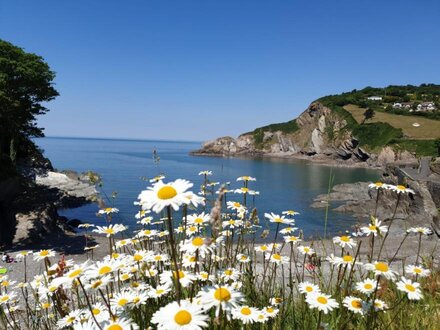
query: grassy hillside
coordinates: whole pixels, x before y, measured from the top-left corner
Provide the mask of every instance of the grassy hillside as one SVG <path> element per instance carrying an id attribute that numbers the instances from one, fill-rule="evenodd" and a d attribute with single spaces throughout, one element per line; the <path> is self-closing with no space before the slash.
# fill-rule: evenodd
<path id="1" fill-rule="evenodd" d="M 440 121 L 417 116 L 401 115 L 391 113 L 379 112 L 376 111 L 374 117 L 366 122 L 371 123 L 380 122 L 387 123 L 396 128 L 401 128 L 405 136 L 411 139 L 433 139 L 440 138 Z M 363 122 L 365 109 L 356 105 L 351 104 L 344 107 L 354 118 L 359 124 Z M 417 122 L 420 126 L 416 128 L 412 125 Z"/>

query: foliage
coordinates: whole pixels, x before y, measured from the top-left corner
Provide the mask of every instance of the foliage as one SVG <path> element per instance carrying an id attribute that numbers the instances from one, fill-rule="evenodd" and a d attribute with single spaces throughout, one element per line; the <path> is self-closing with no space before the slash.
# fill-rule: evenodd
<path id="1" fill-rule="evenodd" d="M 257 148 L 263 148 L 264 146 L 263 139 L 264 141 L 264 132 L 273 132 L 280 131 L 287 134 L 296 132 L 299 128 L 295 120 L 285 122 L 272 124 L 258 128 L 251 132 L 245 133 L 242 135 L 251 134 L 252 134 L 254 139 L 255 144 Z"/>
<path id="2" fill-rule="evenodd" d="M 353 135 L 359 140 L 361 145 L 366 145 L 370 148 L 373 149 L 384 146 L 396 139 L 402 138 L 403 136 L 402 130 L 393 127 L 386 123 L 378 122 L 376 123 L 369 123 L 357 126 L 353 131 Z"/>
<path id="3" fill-rule="evenodd" d="M 410 152 L 415 153 L 419 156 L 431 156 L 440 155 L 439 151 L 440 145 L 436 146 L 435 140 L 422 140 L 400 139 L 397 139 L 390 141 L 390 145 L 397 150 L 406 150 Z"/>
<path id="4" fill-rule="evenodd" d="M 30 137 L 43 137 L 43 129 L 37 126 L 36 120 L 37 116 L 47 113 L 49 110 L 44 103 L 53 100 L 58 94 L 53 85 L 53 81 L 55 77 L 55 73 L 51 71 L 47 63 L 40 56 L 26 52 L 22 49 L 0 39 L 0 154 L 11 156 L 14 162 L 16 157 L 25 157 L 29 151 L 24 147 L 29 146 Z"/>
<path id="5" fill-rule="evenodd" d="M 363 120 L 362 124 L 366 122 L 365 121 L 373 118 L 375 114 L 374 110 L 371 108 L 367 108 L 364 113 L 363 116 L 364 116 L 364 120 Z"/>

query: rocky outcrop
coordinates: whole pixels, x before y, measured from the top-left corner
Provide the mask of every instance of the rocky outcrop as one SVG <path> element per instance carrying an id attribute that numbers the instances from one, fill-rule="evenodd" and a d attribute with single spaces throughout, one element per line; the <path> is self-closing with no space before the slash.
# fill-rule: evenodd
<path id="1" fill-rule="evenodd" d="M 57 209 L 77 207 L 96 200 L 97 192 L 95 188 L 95 184 L 90 182 L 88 174 L 62 173 L 25 168 L 25 175 L 17 176 L 0 182 L 1 189 L 0 194 L 0 245 L 21 244 L 31 243 L 43 239 L 46 235 L 56 233 L 60 234 L 69 229 L 66 223 L 67 219 L 58 215 Z"/>
<path id="2" fill-rule="evenodd" d="M 438 210 L 440 201 L 438 196 L 440 191 L 440 177 L 433 177 L 426 181 L 418 181 L 412 180 L 407 177 L 403 178 L 398 174 L 398 167 L 389 167 L 384 174 L 383 181 L 392 184 L 401 184 L 405 182 L 411 189 L 415 191 L 415 194 L 401 194 L 395 217 L 395 222 L 397 225 L 392 230 L 401 233 L 406 226 L 418 226 L 416 225 L 437 227 L 439 214 Z M 316 197 L 311 205 L 313 208 L 324 208 L 328 206 L 334 211 L 353 214 L 360 223 L 365 223 L 374 213 L 376 206 L 377 191 L 368 189 L 368 182 L 360 182 L 352 184 L 342 184 L 334 186 L 329 195 L 324 194 Z M 377 206 L 377 217 L 381 220 L 386 220 L 392 217 L 396 207 L 397 199 L 397 194 L 391 191 L 383 190 L 380 195 Z"/>
<path id="3" fill-rule="evenodd" d="M 318 102 L 314 102 L 295 120 L 298 127 L 297 131 L 263 130 L 261 140 L 257 144 L 254 132 L 244 134 L 235 139 L 231 137 L 223 137 L 209 141 L 203 144 L 201 149 L 193 152 L 193 154 L 204 155 L 232 156 L 248 154 L 251 155 L 275 155 L 279 156 L 290 155 L 305 155 L 317 158 L 327 157 L 337 160 L 341 160 L 353 162 L 366 162 L 370 160 L 371 155 L 363 149 L 359 147 L 359 141 L 353 137 L 350 131 L 346 129 L 346 121 L 329 108 Z"/>

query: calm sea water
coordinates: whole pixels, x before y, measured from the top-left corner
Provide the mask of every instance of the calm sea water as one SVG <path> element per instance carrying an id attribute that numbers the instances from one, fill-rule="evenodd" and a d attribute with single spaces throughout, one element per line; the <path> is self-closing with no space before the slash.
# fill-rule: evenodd
<path id="1" fill-rule="evenodd" d="M 119 218 L 114 222 L 122 222 L 135 229 L 136 225 L 134 217 L 137 210 L 133 203 L 141 190 L 146 189 L 147 183 L 140 177 L 153 177 L 164 172 L 167 180 L 184 178 L 194 183 L 193 191 L 197 191 L 203 179 L 197 174 L 202 170 L 213 170 L 212 181 L 231 182 L 233 187 L 240 187 L 241 183 L 236 181 L 237 177 L 244 175 L 256 177 L 258 181 L 250 183 L 250 187 L 260 192 L 256 199 L 256 206 L 262 219 L 264 212 L 279 212 L 289 209 L 294 209 L 301 213 L 296 219 L 297 225 L 302 228 L 307 236 L 316 236 L 323 235 L 325 216 L 325 211 L 309 208 L 314 196 L 327 192 L 330 173 L 334 175 L 334 184 L 373 180 L 378 179 L 378 171 L 366 169 L 333 168 L 298 160 L 276 159 L 251 159 L 190 156 L 189 151 L 200 148 L 200 143 L 196 142 L 121 140 L 112 139 L 43 138 L 35 140 L 57 170 L 69 169 L 77 171 L 86 171 L 91 170 L 99 173 L 103 179 L 103 188 L 109 196 L 114 191 L 118 192 L 115 205 L 120 211 Z M 62 215 L 97 224 L 103 224 L 104 220 L 95 216 L 98 208 L 95 203 L 78 208 L 60 211 Z M 328 219 L 328 233 L 335 233 L 349 229 L 354 220 L 351 216 L 330 211 Z M 157 165 L 153 160 L 152 153 L 155 148 L 161 160 Z M 242 195 L 236 195 L 236 200 L 242 202 Z M 229 196 L 229 200 L 234 198 Z"/>

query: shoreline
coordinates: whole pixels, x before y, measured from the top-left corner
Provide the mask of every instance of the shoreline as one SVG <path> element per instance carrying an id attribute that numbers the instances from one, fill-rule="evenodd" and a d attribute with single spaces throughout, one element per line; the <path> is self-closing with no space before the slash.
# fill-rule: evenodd
<path id="1" fill-rule="evenodd" d="M 189 153 L 191 157 L 192 156 L 213 157 L 223 158 L 227 158 L 262 159 L 277 159 L 298 160 L 305 161 L 310 163 L 315 164 L 331 167 L 350 168 L 362 168 L 376 170 L 384 170 L 386 167 L 375 165 L 369 164 L 366 162 L 356 162 L 343 160 L 339 160 L 331 158 L 325 157 L 326 156 L 320 157 L 308 156 L 303 154 L 295 153 L 259 153 L 251 154 L 253 153 L 230 154 L 207 153 L 203 152 L 194 151 Z"/>

